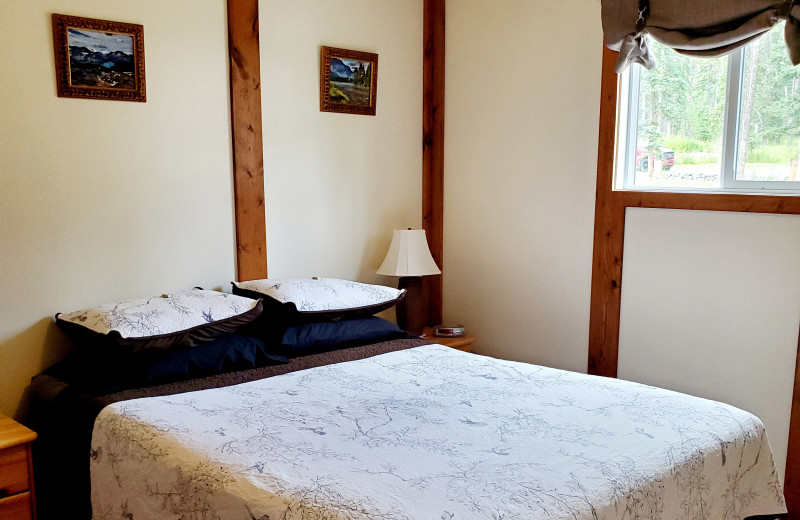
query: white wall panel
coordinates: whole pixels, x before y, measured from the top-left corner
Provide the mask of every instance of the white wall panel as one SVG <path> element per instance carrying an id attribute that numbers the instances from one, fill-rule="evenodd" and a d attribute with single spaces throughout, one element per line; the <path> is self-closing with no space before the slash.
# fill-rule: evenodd
<path id="1" fill-rule="evenodd" d="M 800 317 L 800 217 L 796 216 L 647 209 L 628 209 L 626 218 L 619 362 L 619 377 L 729 403 L 758 415 L 765 424 L 781 475 L 785 466 L 789 421 Z"/>
<path id="2" fill-rule="evenodd" d="M 483 353 L 581 371 L 586 371 L 602 42 L 599 1 L 581 5 L 581 16 L 567 15 L 564 2 L 516 0 L 452 0 L 447 2 L 444 230 L 444 318 L 451 323 L 462 323 L 477 334 L 476 350 Z"/>
<path id="3" fill-rule="evenodd" d="M 0 30 L 0 242 L 0 413 L 24 415 L 23 393 L 31 377 L 64 355 L 72 346 L 54 325 L 52 315 L 119 299 L 145 297 L 197 286 L 228 288 L 234 273 L 234 251 L 226 9 L 224 0 L 142 0 L 135 2 L 110 2 L 103 0 L 13 0 L 4 2 Z M 51 16 L 54 12 L 144 25 L 147 103 L 61 98 L 56 97 Z"/>
<path id="4" fill-rule="evenodd" d="M 422 57 L 423 0 L 341 0 L 334 2 L 323 0 L 263 0 L 259 1 L 268 264 L 270 277 L 337 277 L 397 286 L 397 278 L 379 277 L 375 273 L 390 245 L 393 228 L 421 227 Z M 377 107 L 377 116 L 324 113 L 319 110 L 319 61 L 321 45 L 379 53 Z"/>

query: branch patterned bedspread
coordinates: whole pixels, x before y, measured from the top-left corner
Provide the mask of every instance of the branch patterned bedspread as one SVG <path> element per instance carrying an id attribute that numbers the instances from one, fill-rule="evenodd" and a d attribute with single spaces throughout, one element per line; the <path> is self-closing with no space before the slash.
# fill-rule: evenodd
<path id="1" fill-rule="evenodd" d="M 361 360 L 315 368 L 233 386 L 169 396 L 130 400 L 105 407 L 94 424 L 91 458 L 93 518 L 98 519 L 226 519 L 293 520 L 306 519 L 452 520 L 483 519 L 687 519 L 740 520 L 748 516 L 785 513 L 784 499 L 763 425 L 755 416 L 731 406 L 647 386 L 469 354 L 437 345 L 428 345 Z"/>

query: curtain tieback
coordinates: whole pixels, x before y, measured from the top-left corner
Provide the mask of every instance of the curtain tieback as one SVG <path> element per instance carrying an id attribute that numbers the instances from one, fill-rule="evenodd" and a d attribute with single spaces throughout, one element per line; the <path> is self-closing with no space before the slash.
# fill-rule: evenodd
<path id="1" fill-rule="evenodd" d="M 647 19 L 649 17 L 650 11 L 649 0 L 639 0 L 638 17 L 636 21 L 636 33 L 641 33 L 644 29 L 646 25 Z M 786 0 L 789 1 L 791 4 L 791 0 Z"/>

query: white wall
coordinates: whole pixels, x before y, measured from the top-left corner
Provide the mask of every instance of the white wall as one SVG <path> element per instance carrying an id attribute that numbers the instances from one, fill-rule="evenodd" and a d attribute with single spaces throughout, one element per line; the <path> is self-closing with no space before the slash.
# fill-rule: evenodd
<path id="1" fill-rule="evenodd" d="M 800 217 L 796 216 L 644 209 L 628 209 L 626 219 L 619 363 L 619 377 L 729 403 L 758 415 L 765 424 L 781 475 L 785 464 L 800 312 Z"/>
<path id="2" fill-rule="evenodd" d="M 102 0 L 4 1 L 0 30 L 0 212 L 0 413 L 24 415 L 23 393 L 31 377 L 63 355 L 71 346 L 51 322 L 54 314 L 118 299 L 141 297 L 198 286 L 225 288 L 234 275 L 234 252 L 225 0 L 143 0 L 135 2 L 110 2 Z M 147 103 L 57 98 L 50 17 L 52 12 L 143 24 L 145 36 Z"/>
<path id="3" fill-rule="evenodd" d="M 394 228 L 421 227 L 422 57 L 423 0 L 295 0 L 260 0 L 260 28 L 268 263 L 270 277 L 336 277 L 396 285 L 396 278 L 378 277 L 375 273 L 387 251 Z M 379 53 L 377 107 L 377 116 L 324 113 L 319 110 L 320 49 L 322 45 Z"/>
<path id="4" fill-rule="evenodd" d="M 563 1 L 504 0 L 500 2 L 460 0 L 447 2 L 444 240 L 444 320 L 466 324 L 477 336 L 476 350 L 492 355 L 581 371 L 586 371 L 602 42 L 598 1 L 582 4 L 580 16 L 566 15 Z"/>

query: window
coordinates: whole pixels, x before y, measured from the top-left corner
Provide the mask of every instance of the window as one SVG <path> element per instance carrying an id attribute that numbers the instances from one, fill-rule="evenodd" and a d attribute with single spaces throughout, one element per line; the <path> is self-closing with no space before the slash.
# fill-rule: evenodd
<path id="1" fill-rule="evenodd" d="M 683 190 L 800 191 L 800 66 L 794 68 L 787 58 L 781 23 L 769 33 L 727 56 L 707 59 L 685 57 L 655 42 L 652 48 L 657 60 L 657 67 L 650 71 L 638 66 L 630 66 L 621 77 L 617 143 L 617 188 Z"/>

